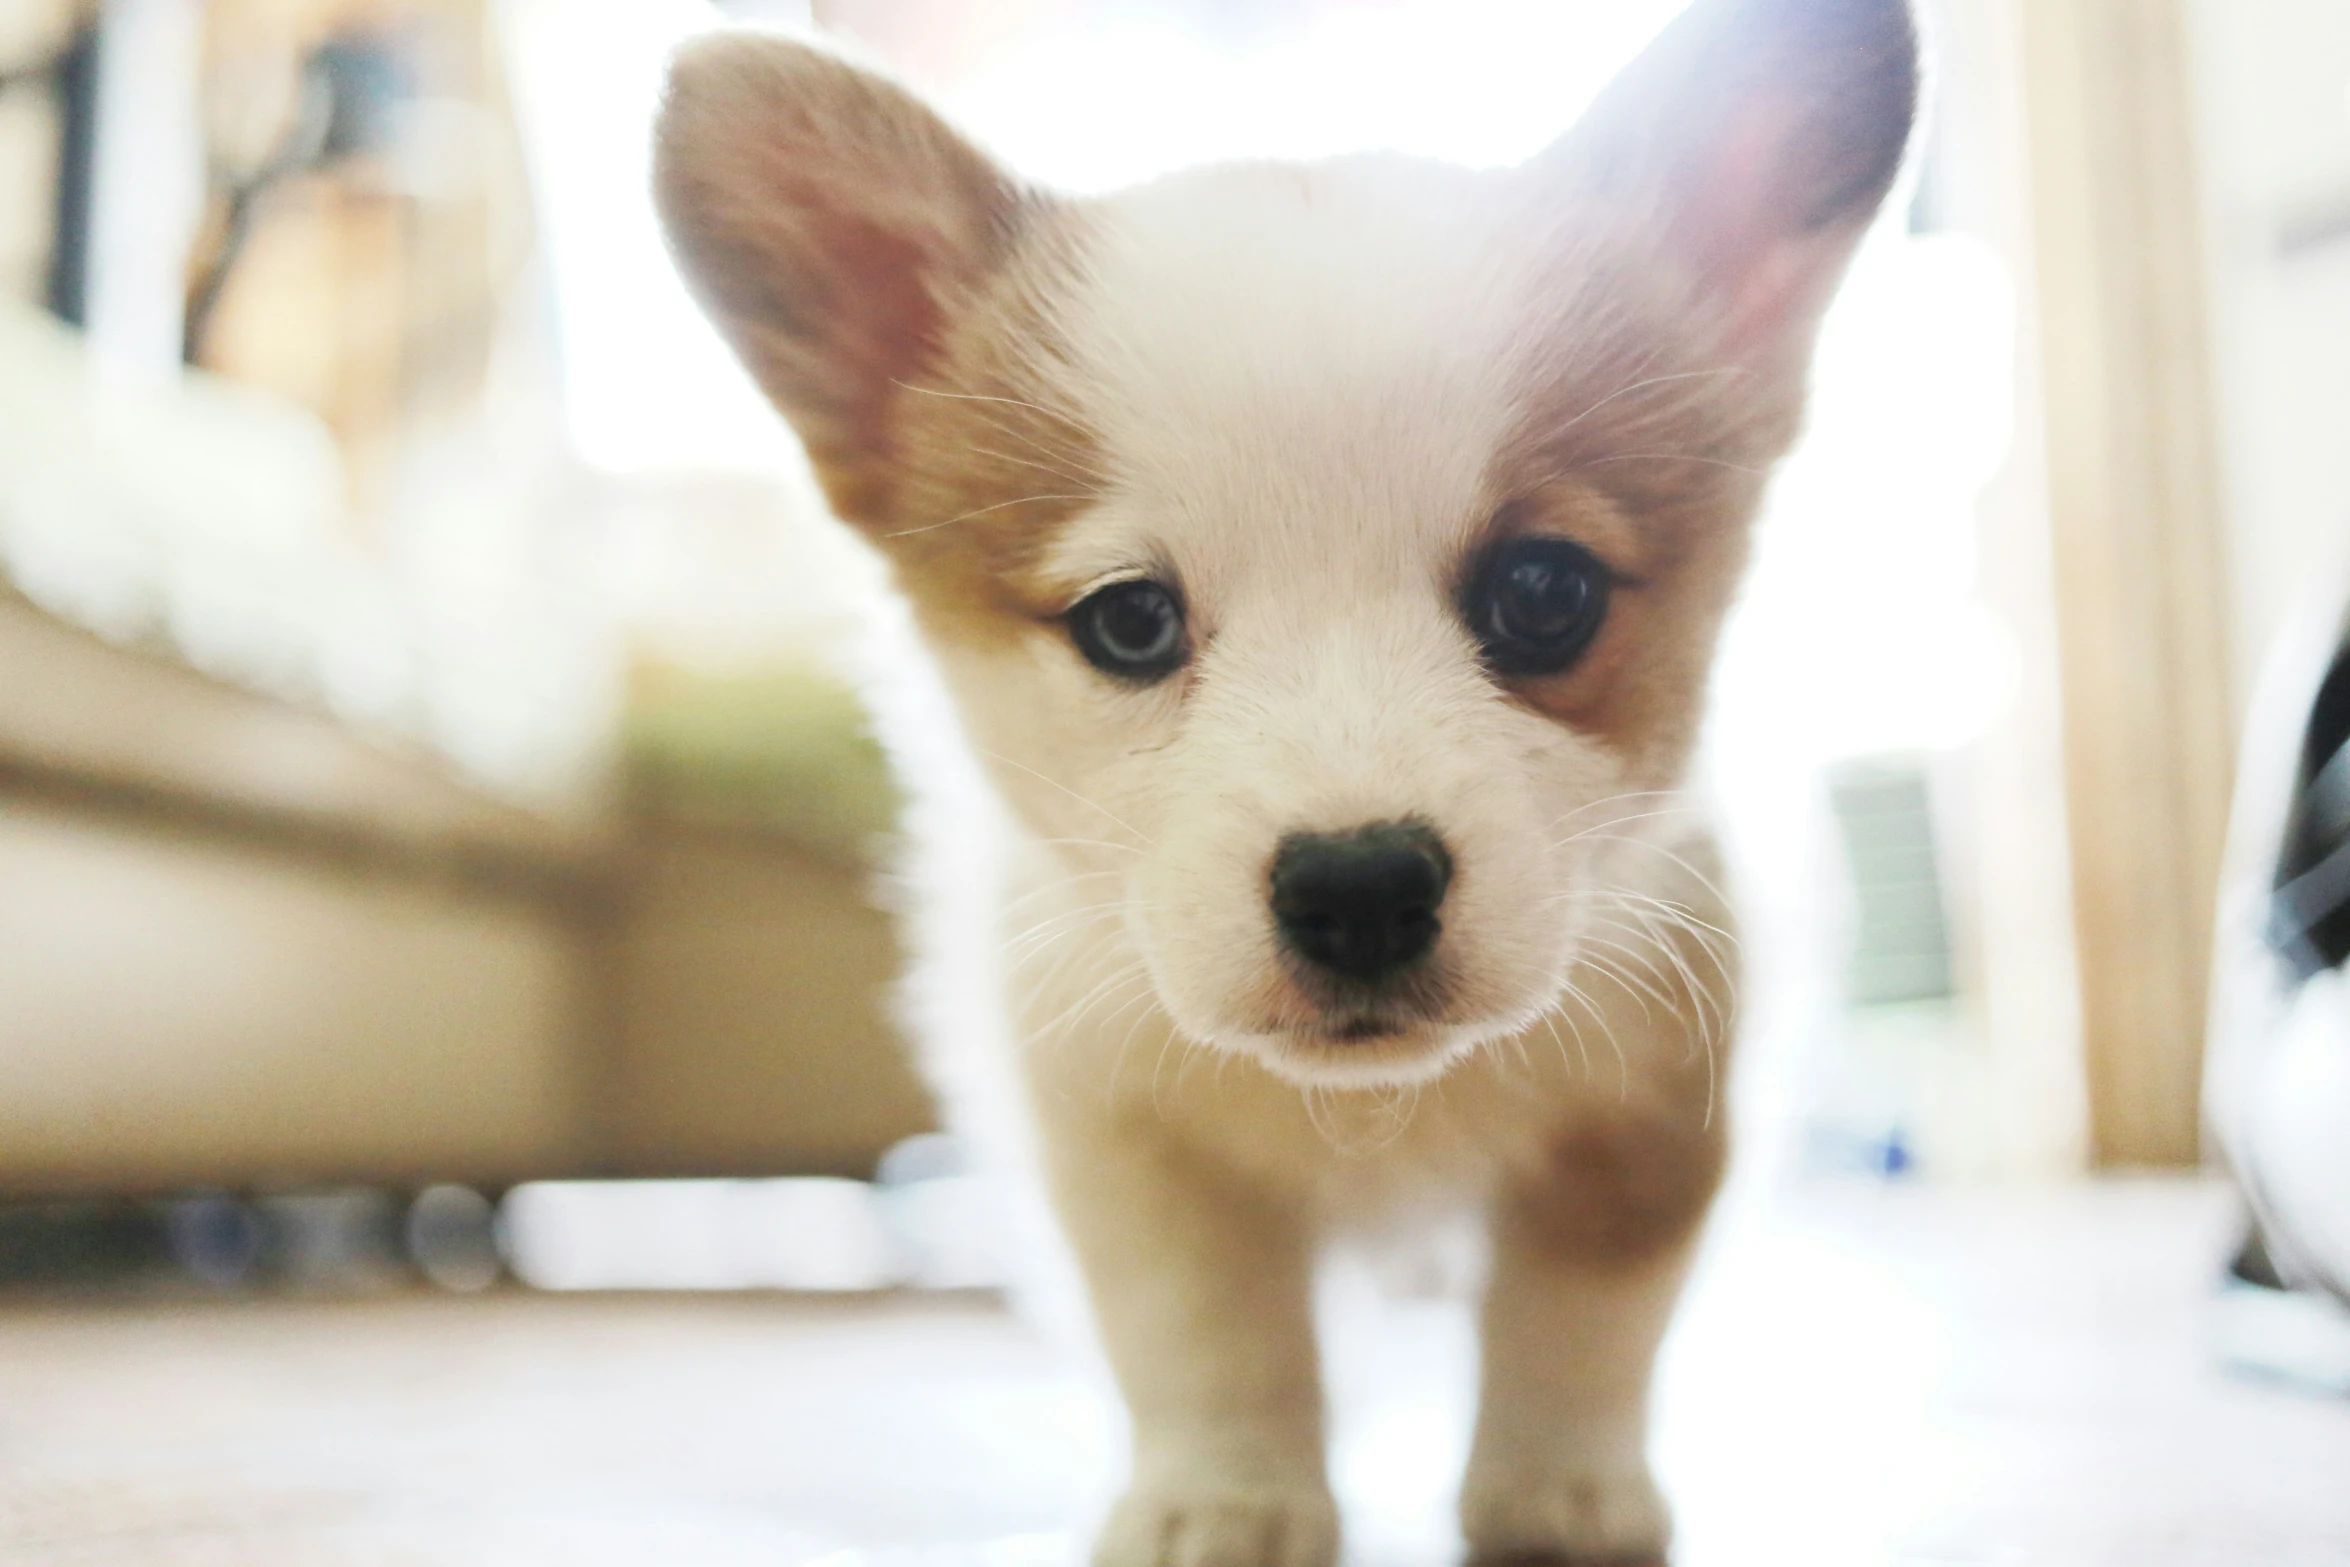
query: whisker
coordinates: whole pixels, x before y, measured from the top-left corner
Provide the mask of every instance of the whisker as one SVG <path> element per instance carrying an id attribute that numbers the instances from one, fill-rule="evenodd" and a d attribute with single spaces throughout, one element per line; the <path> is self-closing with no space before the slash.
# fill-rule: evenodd
<path id="1" fill-rule="evenodd" d="M 1602 841 L 1612 840 L 1654 847 L 1648 840 L 1632 835 L 1611 834 L 1611 829 L 1627 826 L 1639 822 L 1689 814 L 1695 808 L 1667 808 L 1636 813 L 1593 824 L 1548 844 L 1548 849 L 1554 852 L 1578 842 L 1595 839 Z"/>
<path id="2" fill-rule="evenodd" d="M 1552 1036 L 1563 1066 L 1570 1065 L 1567 1059 L 1565 1042 L 1558 1033 L 1558 1023 L 1560 1015 L 1555 1007 L 1544 1010 L 1542 1019 Z M 1590 1063 L 1588 1047 L 1580 1029 L 1575 1027 L 1572 1019 L 1567 1019 L 1569 1030 L 1574 1036 L 1582 1075 L 1587 1079 L 1590 1074 Z"/>
<path id="3" fill-rule="evenodd" d="M 1011 397 L 956 392 L 895 381 L 899 389 L 934 398 L 1026 410 L 1048 420 L 1076 439 L 1057 447 L 1040 438 L 1038 434 L 998 415 L 991 417 L 990 427 L 1012 438 L 1045 457 L 1085 468 L 1090 444 L 1084 424 L 1072 415 L 1034 403 Z M 1086 475 L 1068 474 L 1079 483 L 1086 483 Z"/>
<path id="4" fill-rule="evenodd" d="M 1118 869 L 1105 869 L 1078 873 L 1058 878 L 1025 891 L 1004 904 L 1001 913 L 1008 915 L 1041 898 L 1064 892 L 1079 883 L 1122 876 L 1125 872 Z"/>
<path id="5" fill-rule="evenodd" d="M 1050 915 L 1030 926 L 1004 944 L 1003 956 L 1014 961 L 1011 972 L 1018 974 L 1028 958 L 1034 956 L 1040 942 L 1048 944 L 1122 914 L 1125 906 L 1113 903 L 1087 906 Z"/>
<path id="6" fill-rule="evenodd" d="M 1178 1039 L 1177 1031 L 1170 1030 L 1154 1063 L 1151 1081 L 1151 1101 L 1154 1115 L 1164 1122 L 1166 1114 L 1161 1091 L 1161 1082 L 1168 1053 L 1182 1043 L 1188 1051 L 1188 1044 Z M 1182 1063 L 1179 1058 L 1177 1088 L 1181 1088 Z"/>
<path id="7" fill-rule="evenodd" d="M 1742 950 L 1742 943 L 1735 933 L 1707 921 L 1686 905 L 1628 888 L 1612 886 L 1595 889 L 1576 889 L 1545 900 L 1550 904 L 1578 901 L 1594 894 L 1653 908 L 1689 926 L 1693 933 L 1701 931 L 1724 942 L 1734 951 Z M 1625 840 L 1636 843 L 1640 840 Z"/>
<path id="8" fill-rule="evenodd" d="M 1625 792 L 1590 801 L 1560 815 L 1547 824 L 1545 831 L 1553 831 L 1586 812 L 1628 802 L 1649 799 L 1678 797 L 1686 792 L 1680 789 L 1656 789 Z"/>
<path id="9" fill-rule="evenodd" d="M 1038 846 L 1053 847 L 1089 847 L 1115 850 L 1130 853 L 1143 852 L 1134 845 L 1121 844 L 1107 840 L 1084 838 L 1043 838 L 1026 840 Z M 1106 871 L 1091 874 L 1109 875 L 1123 873 Z"/>
<path id="10" fill-rule="evenodd" d="M 1014 759 L 984 748 L 981 754 L 1015 768 L 1059 790 L 1074 800 L 1096 811 L 1146 844 L 1154 843 L 1151 839 L 1105 807 L 1045 774 Z"/>
<path id="11" fill-rule="evenodd" d="M 1612 454 L 1585 460 L 1565 470 L 1569 474 L 1608 464 L 1635 461 L 1677 461 L 1716 467 L 1758 477 L 1764 476 L 1766 470 L 1751 465 L 1694 453 L 1662 452 L 1630 452 Z"/>
<path id="12" fill-rule="evenodd" d="M 1087 1010 L 1107 999 L 1109 994 L 1137 981 L 1148 983 L 1147 970 L 1140 959 L 1136 958 L 1114 970 L 1078 1000 L 1035 1033 L 1038 1039 L 1065 1040 L 1068 1033 Z"/>
<path id="13" fill-rule="evenodd" d="M 1121 910 L 1127 906 L 1126 900 L 1114 896 L 1078 901 L 1067 907 L 1043 915 L 1016 934 L 1005 938 L 1007 949 L 1032 932 L 1054 922 L 1079 915 Z M 1024 906 L 1040 897 L 1069 892 L 1069 882 L 1036 889 L 1005 906 L 1004 913 L 1008 915 L 1016 908 Z M 1114 878 L 1122 873 L 1114 871 L 1104 871 L 1070 879 L 1070 882 Z"/>
<path id="14" fill-rule="evenodd" d="M 1021 496 L 977 508 L 939 522 L 894 531 L 879 536 L 886 539 L 902 538 L 934 531 L 996 511 L 1019 505 L 1042 501 L 1063 500 L 1081 501 L 1096 498 L 1090 494 L 1073 494 L 1060 493 Z"/>
<path id="15" fill-rule="evenodd" d="M 1089 475 L 1072 471 L 1061 465 L 973 444 L 964 447 L 972 453 L 1046 473 L 1076 486 L 1084 487 L 1096 499 L 1100 492 L 1093 485 Z"/>
<path id="16" fill-rule="evenodd" d="M 1151 1016 L 1150 1008 L 1146 1006 L 1138 1009 L 1134 1019 L 1123 1036 L 1115 1053 L 1107 1082 L 1107 1095 L 1114 1101 L 1118 1081 L 1122 1071 L 1124 1061 L 1136 1033 Z M 1148 998 L 1151 994 L 1151 989 L 1146 989 L 1143 994 Z"/>
<path id="17" fill-rule="evenodd" d="M 1631 997 L 1639 1008 L 1644 1022 L 1653 1026 L 1655 1019 L 1649 1002 L 1652 997 L 1661 1005 L 1669 1005 L 1662 996 L 1651 990 L 1644 994 L 1642 989 L 1636 988 L 1631 978 L 1603 960 L 1596 958 L 1587 958 L 1584 965 L 1593 971 L 1612 980 Z M 1618 944 L 1604 943 L 1610 947 Z"/>
<path id="18" fill-rule="evenodd" d="M 1563 433 L 1621 398 L 1658 385 L 1705 378 L 1742 375 L 1748 373 L 1742 366 L 1721 366 L 1715 368 L 1672 373 L 1647 377 L 1625 385 L 1599 399 L 1558 427 L 1553 433 Z M 1653 362 L 1658 354 L 1652 352 L 1640 367 Z"/>
<path id="19" fill-rule="evenodd" d="M 1604 947 L 1639 966 L 1650 996 L 1678 1016 L 1681 1009 L 1666 993 L 1673 981 L 1659 968 L 1651 952 L 1641 947 L 1607 940 L 1585 931 L 1579 939 L 1588 944 Z M 1597 927 L 1649 943 L 1653 947 L 1655 940 L 1654 931 L 1644 926 L 1622 924 L 1612 919 L 1605 919 Z M 1624 970 L 1626 978 L 1636 978 Z"/>
<path id="20" fill-rule="evenodd" d="M 1730 1022 L 1727 1004 L 1715 991 L 1711 984 L 1701 981 L 1678 944 L 1666 939 L 1654 926 L 1661 918 L 1667 930 L 1679 929 L 1689 934 L 1713 964 L 1718 977 L 1726 983 L 1731 979 L 1728 965 L 1721 952 L 1712 946 L 1682 912 L 1666 913 L 1627 905 L 1624 910 L 1640 922 L 1658 952 L 1673 965 L 1699 1008 L 1699 1022 L 1709 1046 L 1716 1033 L 1726 1035 Z"/>
<path id="21" fill-rule="evenodd" d="M 893 378 L 892 384 L 904 391 L 942 399 L 994 404 L 1019 408 L 1030 411 L 1074 428 L 1082 428 L 1078 421 L 1068 415 L 1036 403 L 1005 396 L 950 391 L 940 388 L 926 387 Z"/>

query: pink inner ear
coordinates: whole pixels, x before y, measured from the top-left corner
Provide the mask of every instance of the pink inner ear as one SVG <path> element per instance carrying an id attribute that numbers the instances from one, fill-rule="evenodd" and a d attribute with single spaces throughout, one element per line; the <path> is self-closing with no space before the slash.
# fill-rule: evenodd
<path id="1" fill-rule="evenodd" d="M 1696 188 L 1677 225 L 1698 258 L 1700 277 L 1727 306 L 1725 347 L 1741 356 L 1769 357 L 1786 335 L 1808 324 L 1832 289 L 1855 234 L 1845 222 L 1813 223 L 1808 195 L 1789 171 L 1800 154 L 1805 117 L 1801 103 L 1787 97 L 1767 97 L 1739 109 L 1713 137 L 1694 180 Z"/>
<path id="2" fill-rule="evenodd" d="M 817 239 L 813 254 L 821 259 L 825 300 L 824 352 L 816 356 L 849 440 L 867 455 L 886 456 L 890 443 L 889 411 L 901 383 L 918 377 L 934 348 L 940 310 L 922 274 L 926 258 L 920 242 L 863 216 L 821 208 L 808 214 Z"/>

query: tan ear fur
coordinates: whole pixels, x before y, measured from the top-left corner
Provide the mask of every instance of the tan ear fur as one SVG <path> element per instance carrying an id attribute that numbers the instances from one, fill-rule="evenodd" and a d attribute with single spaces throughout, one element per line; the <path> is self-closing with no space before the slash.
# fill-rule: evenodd
<path id="1" fill-rule="evenodd" d="M 871 529 L 886 526 L 899 473 L 899 404 L 944 348 L 956 311 L 1004 260 L 1034 199 L 916 99 L 892 83 L 811 47 L 768 35 L 732 32 L 697 41 L 676 58 L 656 131 L 655 196 L 673 249 L 688 281 L 762 386 L 796 426 L 839 513 Z"/>
<path id="2" fill-rule="evenodd" d="M 1857 242 L 1893 183 L 1913 124 L 1918 96 L 1917 36 L 1907 0 L 1696 0 L 1602 96 L 1582 122 L 1537 162 L 1545 176 L 1565 176 L 1584 199 L 1623 207 L 1652 218 L 1720 317 L 1720 349 L 1758 368 L 1799 370 L 1815 326 Z"/>

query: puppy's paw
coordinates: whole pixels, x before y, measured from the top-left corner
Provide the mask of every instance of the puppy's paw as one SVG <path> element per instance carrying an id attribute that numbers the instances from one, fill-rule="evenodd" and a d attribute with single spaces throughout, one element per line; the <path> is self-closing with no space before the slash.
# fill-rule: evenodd
<path id="1" fill-rule="evenodd" d="M 1463 1531 L 1474 1561 L 1481 1563 L 1575 1564 L 1579 1567 L 1663 1567 L 1671 1532 L 1670 1510 L 1643 1463 L 1620 1468 L 1590 1468 L 1471 1478 L 1461 1500 Z"/>
<path id="2" fill-rule="evenodd" d="M 1122 1498 L 1110 1514 L 1095 1545 L 1092 1567 L 1334 1567 L 1338 1552 L 1338 1525 L 1334 1502 L 1325 1488 L 1202 1484 L 1196 1487 L 1138 1486 Z"/>

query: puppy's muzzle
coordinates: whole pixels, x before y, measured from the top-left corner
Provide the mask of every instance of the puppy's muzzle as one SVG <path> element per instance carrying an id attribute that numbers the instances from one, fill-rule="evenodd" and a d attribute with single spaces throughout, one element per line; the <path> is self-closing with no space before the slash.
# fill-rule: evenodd
<path id="1" fill-rule="evenodd" d="M 1323 974 L 1362 985 L 1380 984 L 1408 969 L 1432 949 L 1441 931 L 1439 911 L 1453 876 L 1453 859 L 1440 837 L 1425 824 L 1405 821 L 1368 825 L 1340 834 L 1296 833 L 1280 842 L 1271 866 L 1271 906 L 1283 942 L 1292 954 Z"/>

